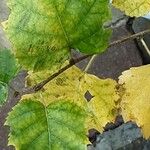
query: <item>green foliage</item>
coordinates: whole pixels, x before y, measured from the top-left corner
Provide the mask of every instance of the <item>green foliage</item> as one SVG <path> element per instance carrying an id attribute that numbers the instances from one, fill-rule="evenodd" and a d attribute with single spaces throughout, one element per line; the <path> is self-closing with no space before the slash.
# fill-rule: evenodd
<path id="1" fill-rule="evenodd" d="M 48 105 L 54 101 L 56 102 L 57 101 L 63 99 L 68 99 L 72 102 L 85 109 L 89 114 L 86 120 L 85 126 L 87 127 L 87 133 L 89 129 L 94 128 L 95 128 L 100 131 L 103 131 L 103 127 L 105 126 L 107 122 L 112 122 L 117 114 L 116 112 L 117 108 L 116 103 L 118 101 L 119 97 L 117 92 L 116 91 L 117 82 L 111 79 L 101 79 L 93 75 L 85 73 L 75 66 L 73 66 L 50 82 L 43 88 L 43 90 L 33 94 L 25 95 L 24 94 L 23 99 L 29 98 L 33 99 L 37 99 L 41 97 L 45 100 L 45 104 Z M 41 79 L 45 78 L 46 74 L 43 70 L 43 72 L 32 73 L 28 76 L 27 80 L 30 85 L 33 85 Z M 85 97 L 87 90 L 91 94 L 91 98 L 89 103 Z"/>
<path id="2" fill-rule="evenodd" d="M 86 137 L 85 132 L 84 121 L 86 117 L 86 113 L 79 107 L 75 104 L 68 101 L 63 101 L 63 100 L 51 103 L 49 106 L 45 106 L 44 103 L 44 98 L 42 103 L 35 100 L 27 99 L 29 100 L 24 100 L 20 102 L 17 106 L 15 106 L 7 119 L 6 124 L 10 126 L 11 134 L 10 132 L 9 144 L 14 145 L 16 149 L 17 150 L 73 150 L 85 150 L 85 144 Z"/>
<path id="3" fill-rule="evenodd" d="M 12 55 L 10 50 L 6 49 L 0 49 L 0 105 L 1 105 L 6 101 L 8 93 L 8 86 L 9 82 L 16 74 L 18 70 L 18 67 L 16 61 L 14 57 L 14 55 Z"/>
<path id="4" fill-rule="evenodd" d="M 0 81 L 5 83 L 8 84 L 11 79 L 15 76 L 18 70 L 18 67 L 15 59 L 13 54 L 12 54 L 10 50 L 6 49 L 0 49 Z"/>
<path id="5" fill-rule="evenodd" d="M 10 125 L 9 144 L 15 146 L 16 150 L 84 150 L 87 130 L 91 128 L 95 128 L 101 131 L 107 122 L 113 121 L 118 113 L 118 104 L 122 109 L 122 113 L 126 121 L 131 120 L 136 121 L 143 130 L 145 137 L 149 138 L 149 115 L 145 115 L 145 113 L 149 114 L 150 110 L 149 104 L 149 86 L 142 85 L 142 83 L 149 83 L 149 73 L 143 74 L 139 70 L 134 72 L 134 69 L 122 75 L 119 81 L 124 90 L 118 90 L 119 85 L 116 81 L 109 79 L 104 80 L 92 75 L 83 72 L 76 67 L 72 67 L 44 86 L 41 91 L 24 96 L 17 106 L 15 106 L 7 118 L 6 125 Z M 103 28 L 103 25 L 110 17 L 109 9 L 107 0 L 19 0 L 8 0 L 8 4 L 11 10 L 11 13 L 5 27 L 8 36 L 13 46 L 13 50 L 16 57 L 21 65 L 30 70 L 30 76 L 27 81 L 31 85 L 43 80 L 49 74 L 62 66 L 62 65 L 70 56 L 70 50 L 74 49 L 83 53 L 89 54 L 102 53 L 107 47 L 111 31 Z M 0 105 L 7 99 L 8 83 L 15 75 L 18 69 L 15 59 L 9 50 L 0 50 Z M 146 0 L 139 8 L 137 5 L 141 4 L 140 0 L 127 1 L 118 0 L 114 0 L 113 4 L 131 16 L 139 16 L 145 14 L 149 9 L 149 2 Z M 91 98 L 89 103 L 86 98 L 86 93 L 90 94 Z M 140 94 L 141 90 L 145 94 Z M 138 108 L 134 109 L 135 105 Z"/>
<path id="6" fill-rule="evenodd" d="M 145 86 L 145 84 L 145 83 L 149 83 L 149 65 L 142 67 L 136 68 L 125 72 L 119 79 L 119 83 L 123 84 L 124 90 L 117 90 L 118 86 L 116 82 L 110 79 L 104 80 L 88 74 L 82 72 L 76 67 L 71 68 L 67 71 L 62 74 L 54 80 L 46 85 L 46 87 L 41 91 L 37 93 L 25 96 L 22 101 L 18 104 L 8 116 L 6 124 L 10 126 L 11 130 L 10 134 L 9 143 L 10 144 L 15 146 L 17 150 L 25 150 L 29 146 L 31 150 L 34 149 L 38 150 L 43 149 L 49 149 L 53 150 L 57 149 L 61 150 L 70 149 L 84 149 L 85 134 L 89 128 L 97 128 L 100 132 L 107 122 L 112 121 L 115 117 L 117 113 L 118 104 L 118 100 L 122 101 L 119 103 L 122 110 L 122 114 L 126 122 L 127 121 L 132 120 L 137 122 L 140 127 L 142 127 L 143 132 L 146 138 L 150 137 L 149 136 L 149 129 L 150 125 L 149 120 L 149 113 L 150 107 L 148 98 L 150 95 L 147 89 L 149 89 L 149 85 Z M 92 96 L 90 102 L 85 102 L 84 96 L 86 91 L 89 91 Z M 39 74 L 32 74 L 35 76 L 30 75 L 34 81 L 31 81 L 31 83 L 36 81 Z M 60 99 L 59 96 L 55 97 L 55 94 L 60 94 Z M 45 76 L 40 72 L 41 76 Z M 143 82 L 144 86 L 141 86 Z M 62 100 L 64 97 L 66 100 Z M 143 94 L 140 93 L 141 90 Z M 76 88 L 77 85 L 78 91 Z M 68 96 L 69 100 L 67 100 Z"/>
<path id="7" fill-rule="evenodd" d="M 111 31 L 103 29 L 103 25 L 110 17 L 109 9 L 107 0 L 57 0 L 59 1 L 53 0 L 17 0 L 9 0 L 9 5 L 11 12 L 8 22 L 6 25 L 6 31 L 10 40 L 13 44 L 16 56 L 21 64 L 28 69 L 34 70 L 53 69 L 59 68 L 62 63 L 69 57 L 70 51 L 71 49 L 75 49 L 87 54 L 100 53 L 106 49 L 110 35 Z"/>
<path id="8" fill-rule="evenodd" d="M 8 93 L 8 88 L 7 84 L 6 84 L 2 82 L 0 82 L 0 106 L 6 101 Z"/>

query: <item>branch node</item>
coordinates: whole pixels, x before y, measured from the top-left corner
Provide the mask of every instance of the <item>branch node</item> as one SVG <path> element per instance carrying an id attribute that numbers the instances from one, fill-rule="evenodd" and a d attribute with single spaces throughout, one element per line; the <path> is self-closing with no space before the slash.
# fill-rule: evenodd
<path id="1" fill-rule="evenodd" d="M 70 65 L 74 65 L 76 63 L 74 58 L 71 58 L 69 62 Z"/>

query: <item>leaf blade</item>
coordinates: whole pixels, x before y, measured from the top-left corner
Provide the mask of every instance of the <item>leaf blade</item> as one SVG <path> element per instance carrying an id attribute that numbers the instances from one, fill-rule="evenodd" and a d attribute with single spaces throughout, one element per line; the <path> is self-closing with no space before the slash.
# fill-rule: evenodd
<path id="1" fill-rule="evenodd" d="M 8 94 L 8 88 L 7 84 L 3 83 L 4 82 L 0 82 L 0 105 L 1 107 L 4 103 L 5 102 L 6 102 Z"/>
<path id="2" fill-rule="evenodd" d="M 60 75 L 45 86 L 42 91 L 35 94 L 27 95 L 24 96 L 23 99 L 30 98 L 34 98 L 43 97 L 45 100 L 45 104 L 48 105 L 54 101 L 57 101 L 61 99 L 68 99 L 72 102 L 77 104 L 79 106 L 86 110 L 89 115 L 86 120 L 86 127 L 88 131 L 91 128 L 95 128 L 100 131 L 103 131 L 103 127 L 109 122 L 114 121 L 115 118 L 117 114 L 117 104 L 116 104 L 119 98 L 119 96 L 116 89 L 117 84 L 116 81 L 109 79 L 104 80 L 97 77 L 93 75 L 91 75 L 81 71 L 80 69 L 75 66 L 74 66 L 69 69 Z M 41 81 L 42 78 L 45 78 L 46 73 L 40 72 L 39 73 L 33 74 L 34 73 L 29 73 L 28 82 L 30 86 L 31 86 Z M 87 91 L 88 91 L 91 96 L 90 101 L 87 101 L 86 95 Z"/>
<path id="3" fill-rule="evenodd" d="M 23 150 L 27 149 L 31 150 L 36 149 L 36 150 L 47 149 L 55 150 L 56 149 L 64 150 L 65 148 L 68 149 L 72 149 L 76 150 L 77 149 L 81 150 L 85 149 L 84 141 L 86 137 L 84 134 L 85 134 L 84 123 L 85 116 L 85 112 L 79 107 L 72 103 L 63 100 L 52 104 L 46 107 L 41 103 L 36 101 L 28 100 L 23 100 L 16 106 L 15 106 L 13 110 L 9 115 L 5 124 L 10 126 L 11 131 L 10 133 L 9 144 L 13 145 L 15 146 L 17 150 Z M 17 124 L 15 123 L 18 122 Z"/>
<path id="4" fill-rule="evenodd" d="M 0 49 L 0 81 L 5 83 L 8 84 L 11 79 L 17 74 L 19 66 L 18 68 L 18 66 L 13 54 L 12 54 L 10 50 L 6 49 Z"/>
<path id="5" fill-rule="evenodd" d="M 148 14 L 148 13 L 150 10 L 150 5 L 149 0 L 145 0 L 141 2 L 141 0 L 131 0 L 133 1 L 127 0 L 113 0 L 113 5 L 118 8 L 122 10 L 123 12 L 124 10 L 126 14 L 132 17 L 136 16 L 137 17 L 143 16 L 147 14 Z"/>
<path id="6" fill-rule="evenodd" d="M 149 79 L 150 73 L 150 65 L 146 65 L 144 66 L 132 68 L 131 69 L 124 72 L 123 73 L 119 78 L 119 83 L 122 84 L 123 88 L 125 89 L 120 106 L 121 105 L 123 118 L 127 121 L 131 120 L 136 122 L 137 123 L 140 128 L 141 126 L 145 138 L 149 138 L 150 136 L 149 127 L 150 129 L 150 115 L 149 117 L 150 109 L 150 102 L 149 85 L 150 77 Z"/>
<path id="7" fill-rule="evenodd" d="M 85 74 L 83 78 L 83 83 L 81 88 L 83 91 L 81 92 L 85 93 L 87 91 L 91 92 L 92 98 L 87 104 L 88 109 L 89 113 L 89 117 L 87 117 L 86 121 L 87 121 L 86 125 L 88 130 L 94 128 L 101 132 L 105 129 L 103 129 L 108 122 L 114 122 L 115 118 L 116 117 L 118 113 L 117 111 L 118 107 L 117 102 L 119 99 L 119 95 L 116 89 L 117 83 L 115 80 L 109 79 L 101 79 L 93 75 L 87 74 Z"/>
<path id="8" fill-rule="evenodd" d="M 69 53 L 71 49 L 76 49 L 81 51 L 81 52 L 90 54 L 103 52 L 107 47 L 110 34 L 110 31 L 103 28 L 103 24 L 109 17 L 110 19 L 110 14 L 107 1 L 95 0 L 90 1 L 80 0 L 75 1 L 71 0 L 67 0 L 63 1 L 61 0 L 57 2 L 53 0 L 47 1 L 40 0 L 20 1 L 9 0 L 9 6 L 12 11 L 6 26 L 6 30 L 10 39 L 14 46 L 16 56 L 21 64 L 28 69 L 39 70 L 50 69 L 54 66 L 59 68 L 64 61 L 69 58 Z"/>

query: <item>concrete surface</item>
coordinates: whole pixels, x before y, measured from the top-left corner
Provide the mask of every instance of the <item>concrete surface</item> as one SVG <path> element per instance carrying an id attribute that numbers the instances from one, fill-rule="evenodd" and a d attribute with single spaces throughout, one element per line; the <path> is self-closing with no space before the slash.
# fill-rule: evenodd
<path id="1" fill-rule="evenodd" d="M 97 138 L 96 142 L 95 147 L 91 146 L 88 146 L 88 149 L 91 150 L 149 150 L 149 145 L 145 143 L 144 139 L 142 138 L 142 134 L 140 128 L 137 127 L 137 125 L 131 122 L 130 122 L 123 124 L 117 128 L 112 130 L 110 130 L 101 134 L 97 136 Z"/>
<path id="2" fill-rule="evenodd" d="M 144 19 L 146 18 L 138 17 L 140 18 L 136 18 L 133 22 L 133 23 L 132 27 L 134 32 L 137 33 L 143 31 L 147 29 L 150 29 L 150 20 L 148 19 Z M 141 39 L 137 39 L 138 46 L 140 47 L 141 52 L 144 62 L 144 64 L 149 64 L 150 62 L 150 54 L 149 56 L 150 50 L 150 34 L 148 34 L 144 36 L 143 39 L 144 40 L 146 45 L 147 45 L 149 49 L 149 54 L 147 51 L 144 47 L 141 41 L 139 40 Z"/>

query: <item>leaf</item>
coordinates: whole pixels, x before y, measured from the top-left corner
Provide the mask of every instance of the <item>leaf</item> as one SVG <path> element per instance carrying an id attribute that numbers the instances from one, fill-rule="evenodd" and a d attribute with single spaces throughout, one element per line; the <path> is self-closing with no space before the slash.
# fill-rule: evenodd
<path id="1" fill-rule="evenodd" d="M 17 0 L 9 0 L 9 8 L 11 9 L 11 13 L 5 27 L 7 33 L 9 38 L 13 44 L 15 51 L 16 56 L 21 64 L 25 66 L 27 69 L 36 71 L 38 70 L 51 69 L 59 67 L 68 58 L 71 49 L 75 49 L 87 54 L 99 53 L 103 52 L 107 47 L 109 38 L 111 31 L 103 29 L 103 24 L 110 18 L 110 14 L 108 6 L 108 1 L 104 0 L 58 0 L 60 1 L 52 0 Z"/>
<path id="2" fill-rule="evenodd" d="M 87 90 L 92 95 L 92 99 L 88 102 L 88 110 L 90 114 L 88 118 L 87 119 L 87 129 L 95 128 L 96 129 L 100 131 L 103 131 L 103 127 L 109 122 L 113 122 L 115 118 L 117 115 L 117 102 L 119 99 L 119 95 L 117 92 L 116 88 L 117 84 L 115 80 L 109 79 L 100 79 L 97 77 L 93 75 L 87 74 L 85 74 L 84 77 L 81 89 L 84 94 Z"/>
<path id="3" fill-rule="evenodd" d="M 74 66 L 72 67 L 54 79 L 44 86 L 44 88 L 40 91 L 36 93 L 23 96 L 23 99 L 29 98 L 33 98 L 38 99 L 38 97 L 44 98 L 46 106 L 55 101 L 63 99 L 68 99 L 73 102 L 74 102 L 79 105 L 77 106 L 84 107 L 82 106 L 86 105 L 86 100 L 84 97 L 84 93 L 80 93 L 79 84 L 80 86 L 80 77 L 83 76 L 84 73 L 78 68 Z M 27 78 L 27 86 L 32 86 L 42 81 L 42 80 L 47 78 L 49 73 L 44 71 L 40 71 L 42 72 L 35 72 L 37 73 L 31 72 L 27 73 L 30 75 Z"/>
<path id="4" fill-rule="evenodd" d="M 34 100 L 35 101 L 29 100 L 22 100 L 18 105 L 14 107 L 12 112 L 9 115 L 7 119 L 6 124 L 10 126 L 9 145 L 14 145 L 16 148 L 16 150 L 68 150 L 85 150 L 85 146 L 84 142 L 86 138 L 85 132 L 84 121 L 86 117 L 84 110 L 83 110 L 75 104 L 67 101 L 59 101 L 52 103 L 48 106 L 47 107 L 43 104 Z"/>
<path id="5" fill-rule="evenodd" d="M 8 88 L 7 84 L 0 82 L 0 106 L 7 100 L 8 90 Z"/>
<path id="6" fill-rule="evenodd" d="M 149 0 L 113 0 L 113 5 L 123 11 L 125 11 L 126 14 L 132 17 L 136 16 L 137 17 L 146 15 L 149 11 L 150 13 L 150 4 Z"/>
<path id="7" fill-rule="evenodd" d="M 146 65 L 141 67 L 131 68 L 130 70 L 123 72 L 123 74 L 119 79 L 119 83 L 122 84 L 125 90 L 124 94 L 122 98 L 121 105 L 123 118 L 127 121 L 131 120 L 134 121 L 142 128 L 144 136 L 149 139 L 150 135 L 150 94 L 149 89 L 150 91 L 150 65 Z"/>
<path id="8" fill-rule="evenodd" d="M 7 99 L 8 93 L 8 89 L 9 81 L 14 78 L 14 77 L 17 73 L 19 69 L 19 66 L 18 66 L 13 54 L 12 54 L 10 50 L 6 49 L 0 49 L 0 107 Z"/>
<path id="9" fill-rule="evenodd" d="M 8 84 L 11 79 L 15 76 L 17 72 L 19 67 L 18 66 L 13 54 L 12 54 L 10 50 L 6 49 L 0 49 L 0 81 L 5 83 Z"/>
<path id="10" fill-rule="evenodd" d="M 95 128 L 100 130 L 102 132 L 103 128 L 107 122 L 112 121 L 113 121 L 117 113 L 117 111 L 116 113 L 117 107 L 116 103 L 119 98 L 118 93 L 117 93 L 115 88 L 117 84 L 116 82 L 110 79 L 103 80 L 93 75 L 87 74 L 83 72 L 78 68 L 74 66 L 69 69 L 60 75 L 45 86 L 42 90 L 35 94 L 27 95 L 25 95 L 23 99 L 30 98 L 36 98 L 40 97 L 45 99 L 45 102 L 46 106 L 53 102 L 53 101 L 57 101 L 63 99 L 68 99 L 72 102 L 77 104 L 79 106 L 86 110 L 89 115 L 86 120 L 87 124 L 87 130 L 91 128 Z M 37 82 L 41 81 L 44 77 L 46 73 L 44 72 L 37 73 L 32 74 L 31 71 L 28 78 L 28 84 L 33 85 Z M 87 91 L 91 94 L 91 99 L 89 103 L 87 100 L 86 96 Z"/>

